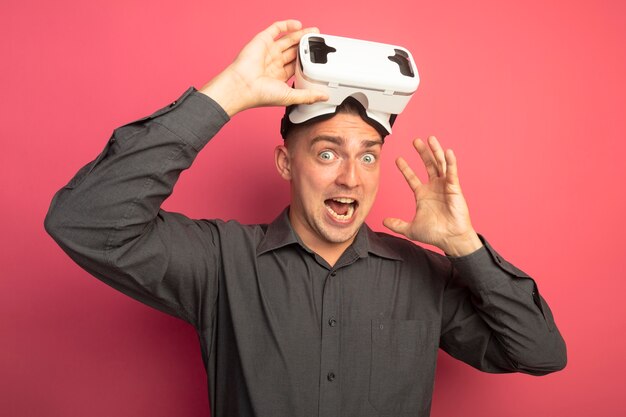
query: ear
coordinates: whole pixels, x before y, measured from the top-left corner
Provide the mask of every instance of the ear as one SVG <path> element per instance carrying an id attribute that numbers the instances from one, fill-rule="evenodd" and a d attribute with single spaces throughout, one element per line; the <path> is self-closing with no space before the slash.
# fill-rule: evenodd
<path id="1" fill-rule="evenodd" d="M 275 164 L 278 172 L 281 177 L 289 182 L 292 178 L 291 171 L 291 160 L 290 156 L 289 151 L 286 146 L 280 145 L 275 148 Z"/>

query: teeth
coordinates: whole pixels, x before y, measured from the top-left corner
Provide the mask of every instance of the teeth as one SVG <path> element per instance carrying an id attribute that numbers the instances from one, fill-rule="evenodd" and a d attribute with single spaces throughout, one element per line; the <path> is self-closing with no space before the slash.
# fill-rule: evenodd
<path id="1" fill-rule="evenodd" d="M 350 198 L 333 198 L 333 200 L 342 203 L 349 204 L 354 203 L 355 200 L 354 200 Z"/>
<path id="2" fill-rule="evenodd" d="M 348 220 L 353 216 L 354 212 L 354 206 L 350 206 L 348 209 L 347 213 L 344 215 L 340 215 L 335 212 L 331 207 L 327 206 L 326 207 L 327 209 L 332 216 L 339 220 Z M 338 201 L 340 200 L 336 199 L 334 200 Z M 351 200 L 349 199 L 343 199 L 346 200 Z M 343 204 L 343 201 L 339 201 L 342 202 Z"/>

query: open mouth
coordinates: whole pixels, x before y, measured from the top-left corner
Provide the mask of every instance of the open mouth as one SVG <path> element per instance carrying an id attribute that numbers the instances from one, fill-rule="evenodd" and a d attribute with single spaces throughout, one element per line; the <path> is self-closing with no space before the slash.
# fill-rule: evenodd
<path id="1" fill-rule="evenodd" d="M 328 212 L 336 219 L 342 221 L 346 221 L 351 219 L 358 205 L 357 201 L 353 199 L 349 198 L 339 197 L 341 198 L 334 198 L 325 200 L 325 205 Z"/>

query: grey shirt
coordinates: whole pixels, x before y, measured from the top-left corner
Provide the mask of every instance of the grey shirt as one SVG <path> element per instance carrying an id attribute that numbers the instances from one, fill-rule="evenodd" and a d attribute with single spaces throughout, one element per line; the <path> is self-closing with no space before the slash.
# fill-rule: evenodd
<path id="1" fill-rule="evenodd" d="M 566 361 L 565 345 L 554 323 L 551 311 L 530 277 L 503 259 L 483 238 L 484 247 L 468 256 L 455 258 L 442 256 L 402 239 L 362 226 L 355 240 L 332 268 L 301 242 L 288 221 L 288 208 L 269 225 L 243 225 L 235 221 L 197 220 L 159 209 L 162 201 L 170 195 L 181 171 L 189 167 L 198 153 L 229 119 L 216 102 L 190 88 L 175 102 L 149 116 L 116 129 L 100 155 L 81 169 L 54 197 L 45 224 L 47 230 L 72 259 L 97 278 L 141 302 L 186 320 L 197 329 L 208 379 L 212 417 L 388 416 L 429 416 L 438 347 L 479 370 L 490 372 L 521 372 L 540 375 L 564 368 Z"/>

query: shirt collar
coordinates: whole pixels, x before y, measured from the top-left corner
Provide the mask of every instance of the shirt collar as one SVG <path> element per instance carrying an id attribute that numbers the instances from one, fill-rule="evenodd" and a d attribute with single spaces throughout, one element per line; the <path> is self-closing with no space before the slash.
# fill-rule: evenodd
<path id="1" fill-rule="evenodd" d="M 260 255 L 266 252 L 278 249 L 291 244 L 301 243 L 295 232 L 292 228 L 288 217 L 289 207 L 287 207 L 277 216 L 273 222 L 268 225 L 265 235 L 257 247 L 257 255 Z"/>
<path id="2" fill-rule="evenodd" d="M 257 247 L 257 256 L 292 244 L 298 244 L 306 250 L 310 251 L 302 242 L 293 229 L 289 220 L 289 206 L 279 214 L 273 222 L 268 225 L 265 235 Z M 368 256 L 371 253 L 377 256 L 401 261 L 403 258 L 394 247 L 385 242 L 377 233 L 371 230 L 367 224 L 363 224 L 358 232 L 352 247 L 361 259 Z"/>

